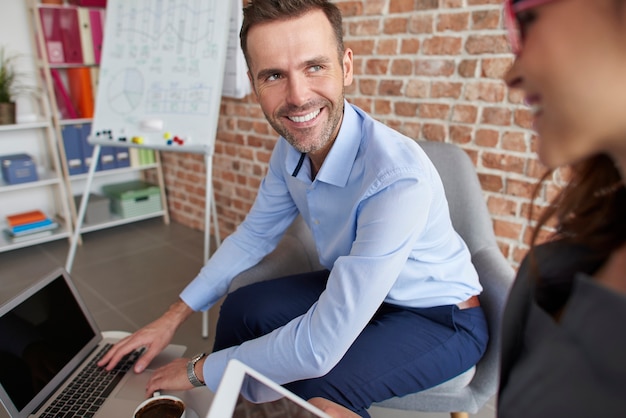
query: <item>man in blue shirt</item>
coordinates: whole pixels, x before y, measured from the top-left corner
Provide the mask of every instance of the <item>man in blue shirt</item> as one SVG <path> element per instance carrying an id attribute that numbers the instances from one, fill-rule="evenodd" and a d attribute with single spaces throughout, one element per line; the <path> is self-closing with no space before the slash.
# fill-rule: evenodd
<path id="1" fill-rule="evenodd" d="M 300 213 L 311 230 L 325 270 L 253 284 L 231 293 L 222 305 L 213 353 L 176 361 L 155 372 L 148 386 L 149 392 L 159 389 L 187 389 L 202 383 L 215 390 L 229 359 L 236 358 L 307 399 L 323 396 L 366 417 L 370 403 L 426 389 L 458 375 L 473 366 L 482 355 L 488 338 L 486 322 L 476 296 L 482 291 L 466 245 L 452 227 L 443 187 L 437 171 L 417 143 L 376 121 L 344 99 L 344 90 L 353 80 L 353 52 L 343 46 L 341 14 L 336 6 L 326 0 L 253 0 L 245 9 L 240 41 L 247 60 L 252 88 L 269 123 L 280 134 L 255 203 L 245 220 L 222 245 L 164 315 L 114 347 L 99 365 L 110 367 L 124 354 L 143 345 L 149 348 L 134 369 L 139 372 L 169 343 L 177 327 L 194 311 L 207 309 L 225 295 L 233 277 L 254 265 L 275 248 L 286 229 Z"/>

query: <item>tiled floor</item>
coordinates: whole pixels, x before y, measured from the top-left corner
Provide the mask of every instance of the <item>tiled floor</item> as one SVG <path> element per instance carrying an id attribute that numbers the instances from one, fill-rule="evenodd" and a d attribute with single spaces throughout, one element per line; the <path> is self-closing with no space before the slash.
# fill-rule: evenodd
<path id="1" fill-rule="evenodd" d="M 159 316 L 176 299 L 179 292 L 198 272 L 202 264 L 204 234 L 176 223 L 165 225 L 160 219 L 139 222 L 83 235 L 83 245 L 78 247 L 71 275 L 102 330 L 114 330 L 133 331 Z M 0 304 L 25 288 L 33 281 L 59 266 L 64 266 L 69 248 L 68 242 L 64 240 L 7 252 L 0 254 Z M 179 329 L 173 342 L 187 346 L 186 355 L 190 356 L 198 352 L 209 350 L 212 344 L 212 332 L 218 311 L 215 306 L 210 312 L 210 331 L 208 340 L 201 337 L 201 314 L 192 315 Z M 448 418 L 449 414 L 431 414 L 411 413 L 375 408 L 371 408 L 372 418 Z M 489 402 L 475 417 L 491 418 L 495 416 L 493 402 Z M 9 416 L 0 406 L 0 418 Z"/>

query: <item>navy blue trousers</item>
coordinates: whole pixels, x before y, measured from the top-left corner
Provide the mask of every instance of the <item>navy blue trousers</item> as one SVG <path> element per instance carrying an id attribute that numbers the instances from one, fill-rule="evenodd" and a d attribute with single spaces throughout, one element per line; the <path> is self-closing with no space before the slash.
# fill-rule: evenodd
<path id="1" fill-rule="evenodd" d="M 488 339 L 487 323 L 481 307 L 461 310 L 455 305 L 426 308 L 408 308 L 384 303 L 339 363 L 324 377 L 288 383 L 285 387 L 305 399 L 324 397 L 345 406 L 363 417 L 370 417 L 366 410 L 373 402 L 417 392 L 439 384 L 471 368 L 483 355 Z M 228 295 L 221 308 L 216 329 L 215 351 L 234 346 L 266 334 L 306 312 L 325 288 L 329 272 L 325 270 L 256 283 L 243 287 Z"/>

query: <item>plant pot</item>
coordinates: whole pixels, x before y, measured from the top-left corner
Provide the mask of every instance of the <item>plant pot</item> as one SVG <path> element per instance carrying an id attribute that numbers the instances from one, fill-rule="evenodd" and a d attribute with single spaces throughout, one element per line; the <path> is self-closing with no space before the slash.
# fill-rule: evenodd
<path id="1" fill-rule="evenodd" d="M 12 124 L 16 124 L 16 106 L 15 102 L 2 102 L 0 105 L 0 125 Z"/>

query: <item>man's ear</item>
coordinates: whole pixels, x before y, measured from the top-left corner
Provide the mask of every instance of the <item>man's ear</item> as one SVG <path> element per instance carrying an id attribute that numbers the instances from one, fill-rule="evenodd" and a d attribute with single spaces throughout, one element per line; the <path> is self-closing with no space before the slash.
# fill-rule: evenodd
<path id="1" fill-rule="evenodd" d="M 350 48 L 346 48 L 344 52 L 343 59 L 343 68 L 344 86 L 348 86 L 352 84 L 353 80 L 353 53 Z"/>

